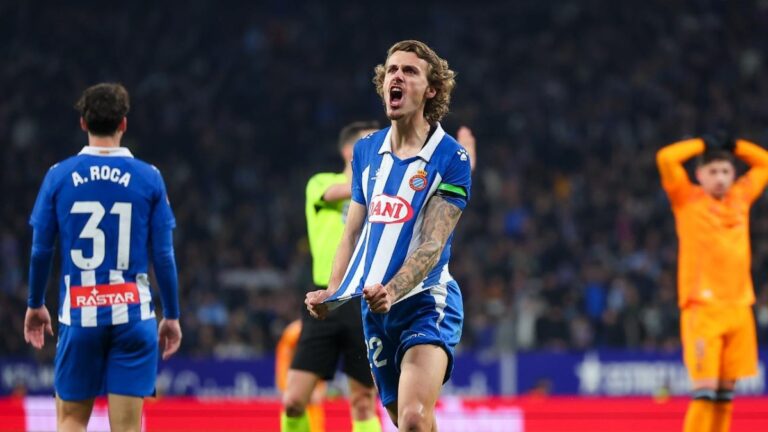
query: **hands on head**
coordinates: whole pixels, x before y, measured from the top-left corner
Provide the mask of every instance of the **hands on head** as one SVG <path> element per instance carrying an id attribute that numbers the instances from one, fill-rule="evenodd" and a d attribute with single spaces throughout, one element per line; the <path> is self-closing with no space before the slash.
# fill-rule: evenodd
<path id="1" fill-rule="evenodd" d="M 709 152 L 716 151 L 726 151 L 732 153 L 734 152 L 736 145 L 736 139 L 731 132 L 723 129 L 719 129 L 710 133 L 704 134 L 701 137 L 705 144 L 705 151 Z"/>

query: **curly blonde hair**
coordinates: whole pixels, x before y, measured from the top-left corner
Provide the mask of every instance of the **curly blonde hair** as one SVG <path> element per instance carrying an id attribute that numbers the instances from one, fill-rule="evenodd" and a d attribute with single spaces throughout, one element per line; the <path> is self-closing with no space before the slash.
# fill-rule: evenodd
<path id="1" fill-rule="evenodd" d="M 450 69 L 447 61 L 438 56 L 436 52 L 423 42 L 415 40 L 404 40 L 394 44 L 387 52 L 387 59 L 394 53 L 398 51 L 412 52 L 428 63 L 427 79 L 429 84 L 436 92 L 434 97 L 426 101 L 424 115 L 427 121 L 431 124 L 438 122 L 449 112 L 451 93 L 456 84 L 455 79 L 456 73 Z M 384 64 L 380 64 L 375 67 L 373 82 L 380 97 L 384 100 L 384 91 L 383 86 L 386 70 Z"/>

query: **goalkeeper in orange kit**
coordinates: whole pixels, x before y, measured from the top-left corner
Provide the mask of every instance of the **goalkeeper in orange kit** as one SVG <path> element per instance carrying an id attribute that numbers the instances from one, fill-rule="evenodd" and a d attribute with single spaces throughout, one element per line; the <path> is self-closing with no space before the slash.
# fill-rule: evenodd
<path id="1" fill-rule="evenodd" d="M 751 205 L 762 193 L 768 181 L 768 151 L 746 140 L 733 139 L 721 134 L 677 142 L 658 151 L 657 162 L 664 189 L 669 197 L 674 215 L 679 242 L 678 275 L 679 306 L 681 310 L 681 333 L 684 360 L 693 384 L 693 398 L 686 413 L 684 432 L 720 432 L 729 430 L 732 410 L 733 389 L 737 380 L 757 374 L 757 345 L 754 318 L 751 306 L 755 300 L 752 280 L 749 232 L 749 214 Z M 682 163 L 698 156 L 695 174 L 698 186 L 690 181 Z M 747 173 L 736 179 L 735 156 L 751 166 Z"/>

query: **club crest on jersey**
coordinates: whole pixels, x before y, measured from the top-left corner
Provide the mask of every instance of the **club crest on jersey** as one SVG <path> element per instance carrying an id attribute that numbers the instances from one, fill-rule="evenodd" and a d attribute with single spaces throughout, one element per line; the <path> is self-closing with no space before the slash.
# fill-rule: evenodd
<path id="1" fill-rule="evenodd" d="M 409 179 L 409 185 L 412 189 L 416 191 L 420 191 L 425 189 L 427 185 L 427 172 L 424 170 L 420 170 Z"/>
<path id="2" fill-rule="evenodd" d="M 409 220 L 413 217 L 413 210 L 409 202 L 398 196 L 393 196 L 381 194 L 373 197 L 369 207 L 369 214 L 368 219 L 370 223 L 382 223 L 386 224 L 397 223 L 403 223 Z"/>

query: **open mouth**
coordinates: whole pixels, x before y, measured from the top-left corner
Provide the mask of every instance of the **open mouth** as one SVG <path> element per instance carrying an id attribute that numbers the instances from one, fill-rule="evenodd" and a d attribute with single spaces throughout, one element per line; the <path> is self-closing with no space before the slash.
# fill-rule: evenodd
<path id="1" fill-rule="evenodd" d="M 403 89 L 396 86 L 392 86 L 389 91 L 389 102 L 392 107 L 398 107 L 401 105 L 403 98 Z"/>

